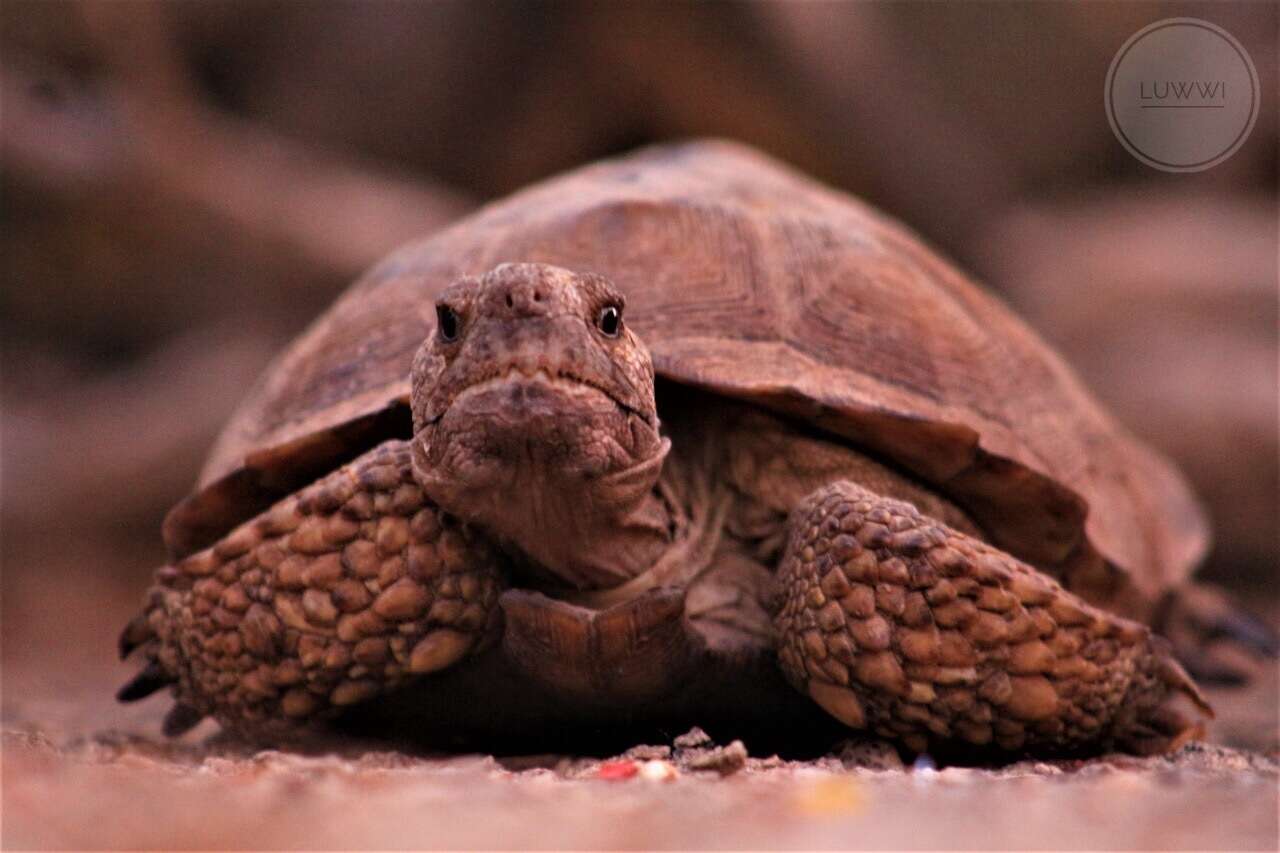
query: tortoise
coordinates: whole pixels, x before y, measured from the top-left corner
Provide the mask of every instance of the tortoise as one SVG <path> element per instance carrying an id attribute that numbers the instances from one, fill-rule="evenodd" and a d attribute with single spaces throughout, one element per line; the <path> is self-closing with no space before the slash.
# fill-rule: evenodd
<path id="1" fill-rule="evenodd" d="M 421 733 L 538 731 L 620 723 L 722 720 L 787 733 L 823 723 L 894 740 L 905 749 L 1051 753 L 1112 748 L 1165 750 L 1196 734 L 1209 705 L 1151 623 L 1164 596 L 1184 585 L 1207 547 L 1207 522 L 1179 472 L 1115 423 L 1053 351 L 999 302 L 887 216 L 736 143 L 709 141 L 654 148 L 583 168 L 519 192 L 392 256 L 365 275 L 271 365 L 219 437 L 193 493 L 167 516 L 163 531 L 171 562 L 157 572 L 143 611 L 122 632 L 122 655 L 140 648 L 147 664 L 118 696 L 128 702 L 168 686 L 176 699 L 163 730 L 176 736 L 208 716 L 244 736 L 282 742 L 363 713 Z"/>

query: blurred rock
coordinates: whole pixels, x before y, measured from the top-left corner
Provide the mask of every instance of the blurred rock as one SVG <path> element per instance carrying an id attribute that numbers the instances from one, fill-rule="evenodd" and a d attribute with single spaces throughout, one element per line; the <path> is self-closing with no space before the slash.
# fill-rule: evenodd
<path id="1" fill-rule="evenodd" d="M 164 338 L 216 319 L 238 316 L 295 333 L 357 274 L 400 243 L 434 230 L 468 209 L 467 199 L 429 180 L 345 158 L 306 138 L 286 138 L 218 110 L 190 74 L 162 6 L 145 3 L 118 5 L 19 2 L 5 5 L 0 86 L 6 118 L 0 132 L 0 163 L 6 190 L 0 306 L 9 319 L 4 351 L 49 339 L 71 356 L 99 366 L 128 360 Z"/>
<path id="2" fill-rule="evenodd" d="M 233 407 L 279 345 L 274 336 L 252 321 L 240 326 L 207 327 L 169 343 L 127 369 L 82 378 L 57 375 L 56 366 L 21 360 L 21 377 L 9 383 L 6 403 L 0 414 L 6 499 L 3 511 L 6 535 L 11 538 L 56 537 L 73 529 L 79 537 L 129 528 L 145 529 L 194 484 L 199 463 Z"/>
<path id="3" fill-rule="evenodd" d="M 1272 584 L 1280 553 L 1276 522 L 1280 515 L 1280 448 L 1277 433 L 1277 213 L 1274 197 L 1191 193 L 1147 187 L 1060 202 L 1025 205 L 994 224 L 981 242 L 986 273 L 1006 290 L 1016 307 L 1061 350 L 1095 392 L 1133 430 L 1175 458 L 1210 509 L 1216 535 L 1210 575 L 1238 586 Z"/>
<path id="4" fill-rule="evenodd" d="M 1021 201 L 1097 183 L 1150 175 L 1152 171 L 1127 154 L 1114 137 L 1106 117 L 1102 93 L 1109 64 L 1126 39 L 1150 22 L 1175 15 L 1199 15 L 1219 23 L 1245 44 L 1263 82 L 1276 76 L 1278 11 L 1274 4 L 1141 2 L 1098 4 L 998 2 L 964 3 L 759 3 L 751 7 L 763 24 L 771 49 L 760 58 L 796 100 L 807 123 L 798 123 L 816 162 L 801 164 L 825 179 L 864 195 L 966 263 L 976 263 L 987 236 L 987 223 Z M 1204 190 L 1240 187 L 1273 190 L 1277 177 L 1277 99 L 1265 97 L 1250 140 L 1224 165 L 1177 180 Z"/>

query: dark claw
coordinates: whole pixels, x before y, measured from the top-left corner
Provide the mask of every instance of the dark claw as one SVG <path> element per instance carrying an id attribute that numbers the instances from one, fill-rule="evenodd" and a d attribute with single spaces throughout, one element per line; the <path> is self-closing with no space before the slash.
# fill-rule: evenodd
<path id="1" fill-rule="evenodd" d="M 1236 610 L 1214 620 L 1208 629 L 1211 638 L 1226 638 L 1269 658 L 1280 656 L 1280 638 L 1272 628 L 1261 620 L 1243 611 Z"/>
<path id="2" fill-rule="evenodd" d="M 121 633 L 118 643 L 119 654 L 122 660 L 128 657 L 133 651 L 154 637 L 145 612 L 134 617 Z"/>
<path id="3" fill-rule="evenodd" d="M 171 684 L 176 680 L 163 669 L 158 663 L 153 661 L 132 680 L 125 685 L 117 692 L 116 697 L 118 701 L 127 703 L 142 699 Z"/>
<path id="4" fill-rule="evenodd" d="M 163 734 L 168 737 L 177 737 L 192 729 L 202 721 L 205 715 L 196 709 L 188 705 L 178 703 L 173 706 L 167 714 L 162 725 Z"/>

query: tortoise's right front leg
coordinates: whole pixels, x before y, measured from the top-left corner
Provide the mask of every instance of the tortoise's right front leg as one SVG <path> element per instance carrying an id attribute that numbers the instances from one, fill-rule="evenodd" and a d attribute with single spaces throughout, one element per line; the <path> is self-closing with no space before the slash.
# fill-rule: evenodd
<path id="1" fill-rule="evenodd" d="M 391 440 L 235 529 L 212 547 L 159 570 L 145 610 L 128 625 L 120 638 L 123 656 L 142 646 L 148 661 L 142 672 L 119 692 L 121 701 L 133 701 L 171 684 L 177 703 L 165 721 L 166 734 L 181 734 L 209 714 L 231 729 L 254 735 L 282 734 L 323 716 L 333 708 L 362 701 L 413 677 L 443 669 L 496 638 L 501 629 L 496 599 L 504 584 L 499 556 L 484 538 L 475 536 L 428 501 L 412 477 L 408 444 Z"/>

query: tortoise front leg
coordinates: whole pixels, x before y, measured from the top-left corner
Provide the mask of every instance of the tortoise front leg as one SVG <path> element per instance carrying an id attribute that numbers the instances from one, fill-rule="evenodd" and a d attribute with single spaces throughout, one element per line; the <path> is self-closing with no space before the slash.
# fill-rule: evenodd
<path id="1" fill-rule="evenodd" d="M 1167 644 L 1143 626 L 1091 607 L 1044 574 L 1000 550 L 920 514 L 914 507 L 842 481 L 816 491 L 791 515 L 788 545 L 778 573 L 783 604 L 776 616 L 781 666 L 790 681 L 845 724 L 899 739 L 920 752 L 931 743 L 953 740 L 1010 750 L 1058 750 L 1119 745 L 1145 752 L 1171 748 L 1198 730 L 1168 701 L 1180 692 L 1211 714 L 1197 688 L 1169 653 Z"/>
<path id="2" fill-rule="evenodd" d="M 132 701 L 171 684 L 177 703 L 164 723 L 166 734 L 181 734 L 208 714 L 241 733 L 279 736 L 320 718 L 334 708 L 360 702 L 413 677 L 445 668 L 499 636 L 497 598 L 505 583 L 495 551 L 429 502 L 412 477 L 408 444 L 394 441 L 385 443 L 242 525 L 210 548 L 159 570 L 145 611 L 128 624 L 120 640 L 123 656 L 141 646 L 148 661 L 142 673 L 120 691 L 121 701 Z"/>

